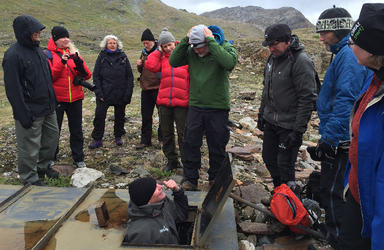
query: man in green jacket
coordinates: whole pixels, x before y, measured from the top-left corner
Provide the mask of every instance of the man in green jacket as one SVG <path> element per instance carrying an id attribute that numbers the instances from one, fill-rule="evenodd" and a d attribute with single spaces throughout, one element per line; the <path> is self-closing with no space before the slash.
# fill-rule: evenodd
<path id="1" fill-rule="evenodd" d="M 199 177 L 198 171 L 201 166 L 201 155 L 200 148 L 202 144 L 203 133 L 206 137 L 209 151 L 209 161 L 210 167 L 208 171 L 210 184 L 212 184 L 215 177 L 225 157 L 225 148 L 229 139 L 228 116 L 230 108 L 229 85 L 229 74 L 236 65 L 238 58 L 237 52 L 231 44 L 225 41 L 224 35 L 220 27 L 215 25 L 208 27 L 204 25 L 198 25 L 191 28 L 186 37 L 182 39 L 170 56 L 169 63 L 174 67 L 185 65 L 189 65 L 190 85 L 189 107 L 186 128 L 184 135 L 184 157 L 183 161 L 184 173 L 184 178 L 182 186 L 185 190 L 196 190 Z"/>

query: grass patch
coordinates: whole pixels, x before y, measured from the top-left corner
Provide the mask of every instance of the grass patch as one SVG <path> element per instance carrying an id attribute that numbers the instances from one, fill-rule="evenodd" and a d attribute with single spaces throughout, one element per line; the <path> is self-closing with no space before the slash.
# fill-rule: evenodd
<path id="1" fill-rule="evenodd" d="M 173 172 L 171 171 L 162 171 L 161 169 L 157 168 L 152 168 L 150 171 L 152 175 L 158 179 L 163 179 L 168 178 L 173 175 Z"/>
<path id="2" fill-rule="evenodd" d="M 70 181 L 71 177 L 67 176 L 59 176 L 59 178 L 57 179 L 45 177 L 45 182 L 48 186 L 59 187 L 69 187 L 71 186 Z"/>

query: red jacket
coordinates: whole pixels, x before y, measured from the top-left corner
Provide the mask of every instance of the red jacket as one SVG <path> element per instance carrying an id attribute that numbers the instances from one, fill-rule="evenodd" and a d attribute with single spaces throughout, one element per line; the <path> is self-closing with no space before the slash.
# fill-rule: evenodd
<path id="1" fill-rule="evenodd" d="M 150 54 L 145 62 L 145 66 L 149 71 L 156 72 L 161 72 L 161 78 L 159 90 L 157 98 L 157 105 L 172 107 L 188 107 L 189 99 L 189 78 L 188 65 L 183 66 L 174 68 L 169 63 L 169 54 L 163 52 L 163 55 L 160 51 L 156 50 Z"/>
<path id="2" fill-rule="evenodd" d="M 74 102 L 81 99 L 84 99 L 84 94 L 81 85 L 77 86 L 73 85 L 73 79 L 77 76 L 81 74 L 73 68 L 77 67 L 72 59 L 68 59 L 67 64 L 63 64 L 61 61 L 61 56 L 63 53 L 63 49 L 58 49 L 52 38 L 48 41 L 48 48 L 52 55 L 52 60 L 48 60 L 51 67 L 52 75 L 52 81 L 56 96 L 58 102 Z M 85 80 L 91 78 L 91 72 L 83 61 L 84 68 L 87 72 L 87 76 L 84 76 Z M 64 53 L 69 51 L 67 49 Z"/>

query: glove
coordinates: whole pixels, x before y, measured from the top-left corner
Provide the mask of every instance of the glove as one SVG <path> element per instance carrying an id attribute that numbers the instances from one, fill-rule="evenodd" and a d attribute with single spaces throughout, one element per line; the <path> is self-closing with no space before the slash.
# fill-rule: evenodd
<path id="1" fill-rule="evenodd" d="M 265 121 L 263 117 L 263 115 L 264 114 L 260 113 L 258 115 L 257 127 L 260 131 L 264 131 Z"/>
<path id="2" fill-rule="evenodd" d="M 336 153 L 336 147 L 333 146 L 322 140 L 321 139 L 318 143 L 318 145 L 316 147 L 316 151 L 318 151 L 317 155 L 321 155 L 321 154 L 326 157 L 335 157 Z"/>
<path id="3" fill-rule="evenodd" d="M 299 147 L 301 145 L 302 141 L 302 133 L 297 131 L 293 131 L 288 134 L 286 139 L 284 143 L 285 147 L 288 148 L 296 146 Z"/>
<path id="4" fill-rule="evenodd" d="M 80 73 L 83 75 L 81 76 L 86 76 L 87 74 L 87 73 L 85 69 L 83 64 L 83 60 L 79 57 L 77 52 L 76 51 L 76 55 L 73 59 L 74 62 L 76 66 L 74 69 Z"/>

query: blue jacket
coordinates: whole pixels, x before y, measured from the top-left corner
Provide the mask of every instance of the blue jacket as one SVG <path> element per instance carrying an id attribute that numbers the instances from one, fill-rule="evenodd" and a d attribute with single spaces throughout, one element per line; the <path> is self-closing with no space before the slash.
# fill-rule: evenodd
<path id="1" fill-rule="evenodd" d="M 338 44 L 330 46 L 332 53 L 336 54 L 326 73 L 317 102 L 317 110 L 320 120 L 319 131 L 322 140 L 336 147 L 341 141 L 349 141 L 349 119 L 353 104 L 359 95 L 364 83 L 369 75 L 371 75 L 371 71 L 358 64 L 356 59 L 351 49 L 346 45 L 349 38 L 349 34 L 341 40 Z"/>
<path id="2" fill-rule="evenodd" d="M 363 221 L 362 237 L 367 238 L 371 238 L 371 245 L 372 249 L 383 249 L 384 243 L 384 69 L 382 75 L 381 85 L 375 97 L 370 101 L 361 118 L 359 127 L 358 144 L 358 184 Z M 351 167 L 350 162 L 348 162 L 345 178 L 345 183 L 348 189 L 348 180 Z M 356 103 L 353 109 L 352 115 L 356 112 L 357 106 L 361 99 L 361 97 Z M 363 90 L 365 92 L 371 81 L 371 77 L 366 83 Z"/>

